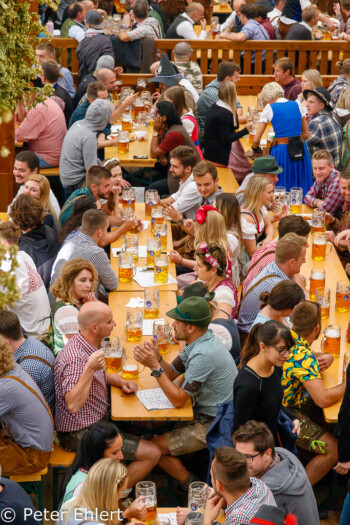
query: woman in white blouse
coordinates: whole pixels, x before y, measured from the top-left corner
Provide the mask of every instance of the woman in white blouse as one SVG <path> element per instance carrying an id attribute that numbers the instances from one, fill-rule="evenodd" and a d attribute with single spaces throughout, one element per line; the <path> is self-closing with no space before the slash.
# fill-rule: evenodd
<path id="1" fill-rule="evenodd" d="M 76 258 L 66 262 L 62 268 L 59 277 L 57 277 L 50 290 L 56 299 L 52 311 L 53 344 L 52 345 L 54 354 L 57 355 L 67 342 L 71 338 L 79 332 L 78 319 L 78 313 L 81 306 L 86 302 L 96 300 L 94 293 L 97 286 L 97 272 L 91 263 L 82 258 Z"/>
<path id="2" fill-rule="evenodd" d="M 255 175 L 249 182 L 244 193 L 241 209 L 241 223 L 243 242 L 243 246 L 239 258 L 244 270 L 255 252 L 258 248 L 260 244 L 265 244 L 271 242 L 274 236 L 274 230 L 267 212 L 266 206 L 270 206 L 272 202 L 274 188 L 272 183 L 267 177 L 260 175 Z"/>

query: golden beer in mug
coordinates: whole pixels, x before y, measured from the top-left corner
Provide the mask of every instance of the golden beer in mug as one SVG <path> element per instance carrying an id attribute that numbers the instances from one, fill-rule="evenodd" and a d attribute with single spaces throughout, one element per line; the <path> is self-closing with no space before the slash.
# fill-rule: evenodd
<path id="1" fill-rule="evenodd" d="M 119 280 L 124 283 L 131 282 L 134 276 L 136 271 L 135 267 L 133 263 L 133 254 L 125 252 L 121 252 L 119 255 Z"/>
<path id="2" fill-rule="evenodd" d="M 171 336 L 171 330 L 169 324 L 166 320 L 161 319 L 154 321 L 153 326 L 153 337 L 156 341 L 158 345 L 160 355 L 161 354 L 166 354 L 168 351 L 168 347 Z"/>
<path id="3" fill-rule="evenodd" d="M 124 153 L 124 154 L 129 152 L 129 132 L 127 131 L 121 131 L 119 132 L 118 141 L 118 153 Z"/>
<path id="4" fill-rule="evenodd" d="M 105 357 L 105 369 L 106 373 L 119 373 L 122 367 L 122 361 L 121 356 L 114 355 L 110 355 Z"/>
<path id="5" fill-rule="evenodd" d="M 121 371 L 122 365 L 122 356 L 120 342 L 117 336 L 113 342 L 108 336 L 102 340 L 101 345 L 105 355 L 105 369 L 106 373 L 117 373 Z"/>
<path id="6" fill-rule="evenodd" d="M 321 343 L 321 347 L 323 352 L 332 354 L 339 357 L 340 351 L 341 329 L 339 325 L 328 325 L 325 329 L 324 333 L 324 337 Z"/>
<path id="7" fill-rule="evenodd" d="M 131 133 L 132 129 L 132 114 L 128 112 L 129 113 L 123 113 L 122 118 L 122 131 L 126 131 L 130 133 Z"/>
<path id="8" fill-rule="evenodd" d="M 325 287 L 325 270 L 321 269 L 313 269 L 311 270 L 310 281 L 310 298 L 314 300 L 316 288 Z"/>
<path id="9" fill-rule="evenodd" d="M 350 286 L 349 281 L 339 281 L 338 283 L 337 281 L 336 294 L 336 300 L 335 309 L 340 312 L 345 312 L 350 311 Z"/>
<path id="10" fill-rule="evenodd" d="M 324 287 L 320 287 L 316 288 L 315 293 L 315 302 L 319 304 L 320 306 L 321 319 L 324 320 L 329 318 L 330 310 L 330 289 L 326 287 L 322 286 Z"/>
<path id="11" fill-rule="evenodd" d="M 133 211 L 135 211 L 135 207 L 136 197 L 135 190 L 132 188 L 127 188 L 129 189 L 124 189 L 122 195 L 122 203 L 123 207 L 127 207 L 129 206 L 131 207 Z"/>
<path id="12" fill-rule="evenodd" d="M 155 267 L 154 266 L 155 257 L 159 256 L 161 252 L 161 244 L 159 239 L 155 238 L 148 238 L 147 241 L 147 266 Z"/>
<path id="13" fill-rule="evenodd" d="M 127 309 L 126 315 L 125 332 L 128 342 L 138 342 L 142 340 L 143 322 L 143 316 L 141 310 L 133 310 Z"/>
<path id="14" fill-rule="evenodd" d="M 327 242 L 325 232 L 317 232 L 313 234 L 312 245 L 312 259 L 320 261 L 325 259 L 326 255 L 327 244 L 330 246 L 330 252 L 332 248 L 332 247 L 331 243 Z"/>
<path id="15" fill-rule="evenodd" d="M 157 496 L 156 487 L 153 482 L 145 481 L 141 481 L 136 484 L 135 488 L 136 498 L 145 497 L 146 511 L 146 516 L 144 520 L 145 525 L 154 525 L 157 515 Z"/>
<path id="16" fill-rule="evenodd" d="M 165 221 L 163 224 L 157 224 L 157 222 L 154 226 L 154 236 L 158 239 L 160 239 L 161 246 L 161 250 L 165 252 L 167 249 L 167 225 Z"/>
<path id="17" fill-rule="evenodd" d="M 122 355 L 122 378 L 126 380 L 135 380 L 138 378 L 139 370 L 139 366 L 138 362 L 134 359 L 132 352 L 127 353 L 125 348 L 123 348 Z"/>
<path id="18" fill-rule="evenodd" d="M 314 209 L 312 215 L 312 233 L 319 232 L 324 232 L 326 231 L 325 224 L 325 211 L 321 209 Z"/>
<path id="19" fill-rule="evenodd" d="M 293 214 L 302 214 L 303 189 L 298 187 L 294 187 L 290 189 L 290 212 Z"/>
<path id="20" fill-rule="evenodd" d="M 168 257 L 165 255 L 160 255 L 159 257 L 155 257 L 154 268 L 154 280 L 156 284 L 162 284 L 167 282 L 168 280 Z"/>
<path id="21" fill-rule="evenodd" d="M 159 315 L 159 303 L 160 301 L 159 288 L 153 287 L 145 288 L 144 295 L 144 318 L 157 318 Z"/>
<path id="22" fill-rule="evenodd" d="M 151 230 L 153 234 L 154 232 L 154 228 L 155 224 L 162 224 L 166 221 L 165 220 L 162 207 L 158 206 L 153 206 L 151 212 Z"/>

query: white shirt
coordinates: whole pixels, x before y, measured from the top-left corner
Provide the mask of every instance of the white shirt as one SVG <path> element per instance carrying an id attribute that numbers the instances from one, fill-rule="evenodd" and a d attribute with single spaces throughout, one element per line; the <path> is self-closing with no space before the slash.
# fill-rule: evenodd
<path id="1" fill-rule="evenodd" d="M 273 27 L 275 31 L 276 37 L 277 39 L 281 39 L 281 37 L 279 29 L 279 21 L 281 17 L 282 13 L 282 11 L 275 7 L 272 11 L 270 11 L 267 15 L 270 20 Z"/>
<path id="2" fill-rule="evenodd" d="M 194 22 L 186 13 L 182 13 L 182 17 L 186 18 L 187 20 L 182 22 L 177 26 L 176 31 L 177 32 L 179 36 L 184 37 L 182 38 L 192 40 L 199 39 L 205 39 L 207 38 L 207 34 L 205 30 L 201 30 L 200 35 L 197 37 L 193 27 L 194 26 Z"/>
<path id="3" fill-rule="evenodd" d="M 13 307 L 7 309 L 13 312 L 18 316 L 21 325 L 30 337 L 36 337 L 49 330 L 51 319 L 51 311 L 48 296 L 43 282 L 37 271 L 35 263 L 28 254 L 20 250 L 17 254 L 18 267 L 15 268 L 14 272 L 16 276 L 16 282 L 22 297 L 14 303 Z"/>
<path id="4" fill-rule="evenodd" d="M 230 29 L 234 26 L 235 22 L 236 13 L 234 10 L 228 17 L 222 25 L 221 23 L 220 30 L 223 31 L 223 29 L 230 28 Z"/>
<path id="5" fill-rule="evenodd" d="M 312 31 L 312 27 L 307 24 L 306 22 L 302 21 L 300 24 L 307 28 L 311 33 Z"/>
<path id="6" fill-rule="evenodd" d="M 199 97 L 199 95 L 195 88 L 193 86 L 191 82 L 187 79 L 183 78 L 184 79 L 180 80 L 179 85 L 180 85 L 187 89 L 192 95 L 196 104 L 197 104 Z"/>
<path id="7" fill-rule="evenodd" d="M 75 39 L 79 42 L 83 40 L 85 36 L 85 29 L 80 25 L 73 25 L 75 26 L 71 26 L 68 30 L 68 34 L 70 38 L 74 38 Z"/>
<path id="8" fill-rule="evenodd" d="M 174 207 L 179 213 L 184 214 L 184 217 L 190 219 L 194 219 L 201 197 L 197 189 L 192 172 L 190 176 L 185 182 L 180 181 L 179 186 L 179 190 L 171 196 L 176 200 L 173 204 Z"/>
<path id="9" fill-rule="evenodd" d="M 50 204 L 53 209 L 55 213 L 57 218 L 59 217 L 61 211 L 57 199 L 51 189 L 50 190 L 50 194 L 49 198 Z M 7 215 L 9 215 L 13 202 L 17 199 L 17 197 L 23 193 L 24 185 L 24 184 L 20 186 L 20 187 L 17 194 L 16 195 L 13 200 L 9 205 L 7 211 Z"/>
<path id="10" fill-rule="evenodd" d="M 260 116 L 259 122 L 263 122 L 266 123 L 271 122 L 271 121 L 273 117 L 273 112 L 272 108 L 270 104 L 267 104 L 261 113 Z M 299 109 L 302 117 L 304 116 L 304 110 L 299 99 L 295 100 L 298 104 Z M 275 103 L 284 103 L 289 101 L 283 97 L 281 97 L 275 101 L 277 102 Z"/>

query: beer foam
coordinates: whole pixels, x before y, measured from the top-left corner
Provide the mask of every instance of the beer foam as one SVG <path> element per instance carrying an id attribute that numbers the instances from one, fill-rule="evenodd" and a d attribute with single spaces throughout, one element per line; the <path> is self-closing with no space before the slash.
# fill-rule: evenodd
<path id="1" fill-rule="evenodd" d="M 321 272 L 314 272 L 314 270 L 311 274 L 311 278 L 314 280 L 324 280 L 325 278 L 325 274 Z"/>
<path id="2" fill-rule="evenodd" d="M 313 244 L 318 245 L 325 245 L 326 243 L 326 238 L 315 237 L 315 235 L 313 239 Z"/>
<path id="3" fill-rule="evenodd" d="M 129 364 L 131 365 L 126 364 L 124 365 L 123 366 L 123 371 L 128 372 L 136 371 L 137 369 L 137 365 Z"/>
<path id="4" fill-rule="evenodd" d="M 331 330 L 327 330 L 326 334 L 325 332 L 325 337 L 328 338 L 338 338 L 340 337 L 340 333 L 337 330 L 333 329 L 329 329 Z"/>

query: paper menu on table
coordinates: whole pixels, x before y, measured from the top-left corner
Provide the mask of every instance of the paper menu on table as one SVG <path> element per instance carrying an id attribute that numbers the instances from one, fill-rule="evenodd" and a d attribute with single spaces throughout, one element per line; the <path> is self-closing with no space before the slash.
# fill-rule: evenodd
<path id="1" fill-rule="evenodd" d="M 144 299 L 139 297 L 131 297 L 129 301 L 125 306 L 125 307 L 134 308 L 143 308 L 144 306 Z"/>
<path id="2" fill-rule="evenodd" d="M 174 278 L 170 275 L 168 275 L 168 281 L 164 283 L 155 283 L 154 278 L 154 272 L 153 270 L 140 272 L 138 269 L 137 272 L 134 278 L 135 282 L 144 288 L 149 287 L 166 285 L 167 284 L 172 284 L 177 282 L 175 278 Z"/>
<path id="3" fill-rule="evenodd" d="M 138 247 L 138 257 L 142 258 L 146 258 L 147 256 L 147 247 L 146 245 L 142 245 Z M 112 250 L 113 257 L 118 257 L 120 253 L 124 248 L 125 245 L 124 245 L 120 247 L 113 247 Z"/>
<path id="4" fill-rule="evenodd" d="M 136 395 L 140 401 L 145 407 L 148 411 L 155 410 L 170 409 L 175 408 L 169 400 L 164 393 L 161 388 L 155 388 L 153 389 L 141 390 L 137 390 Z"/>

